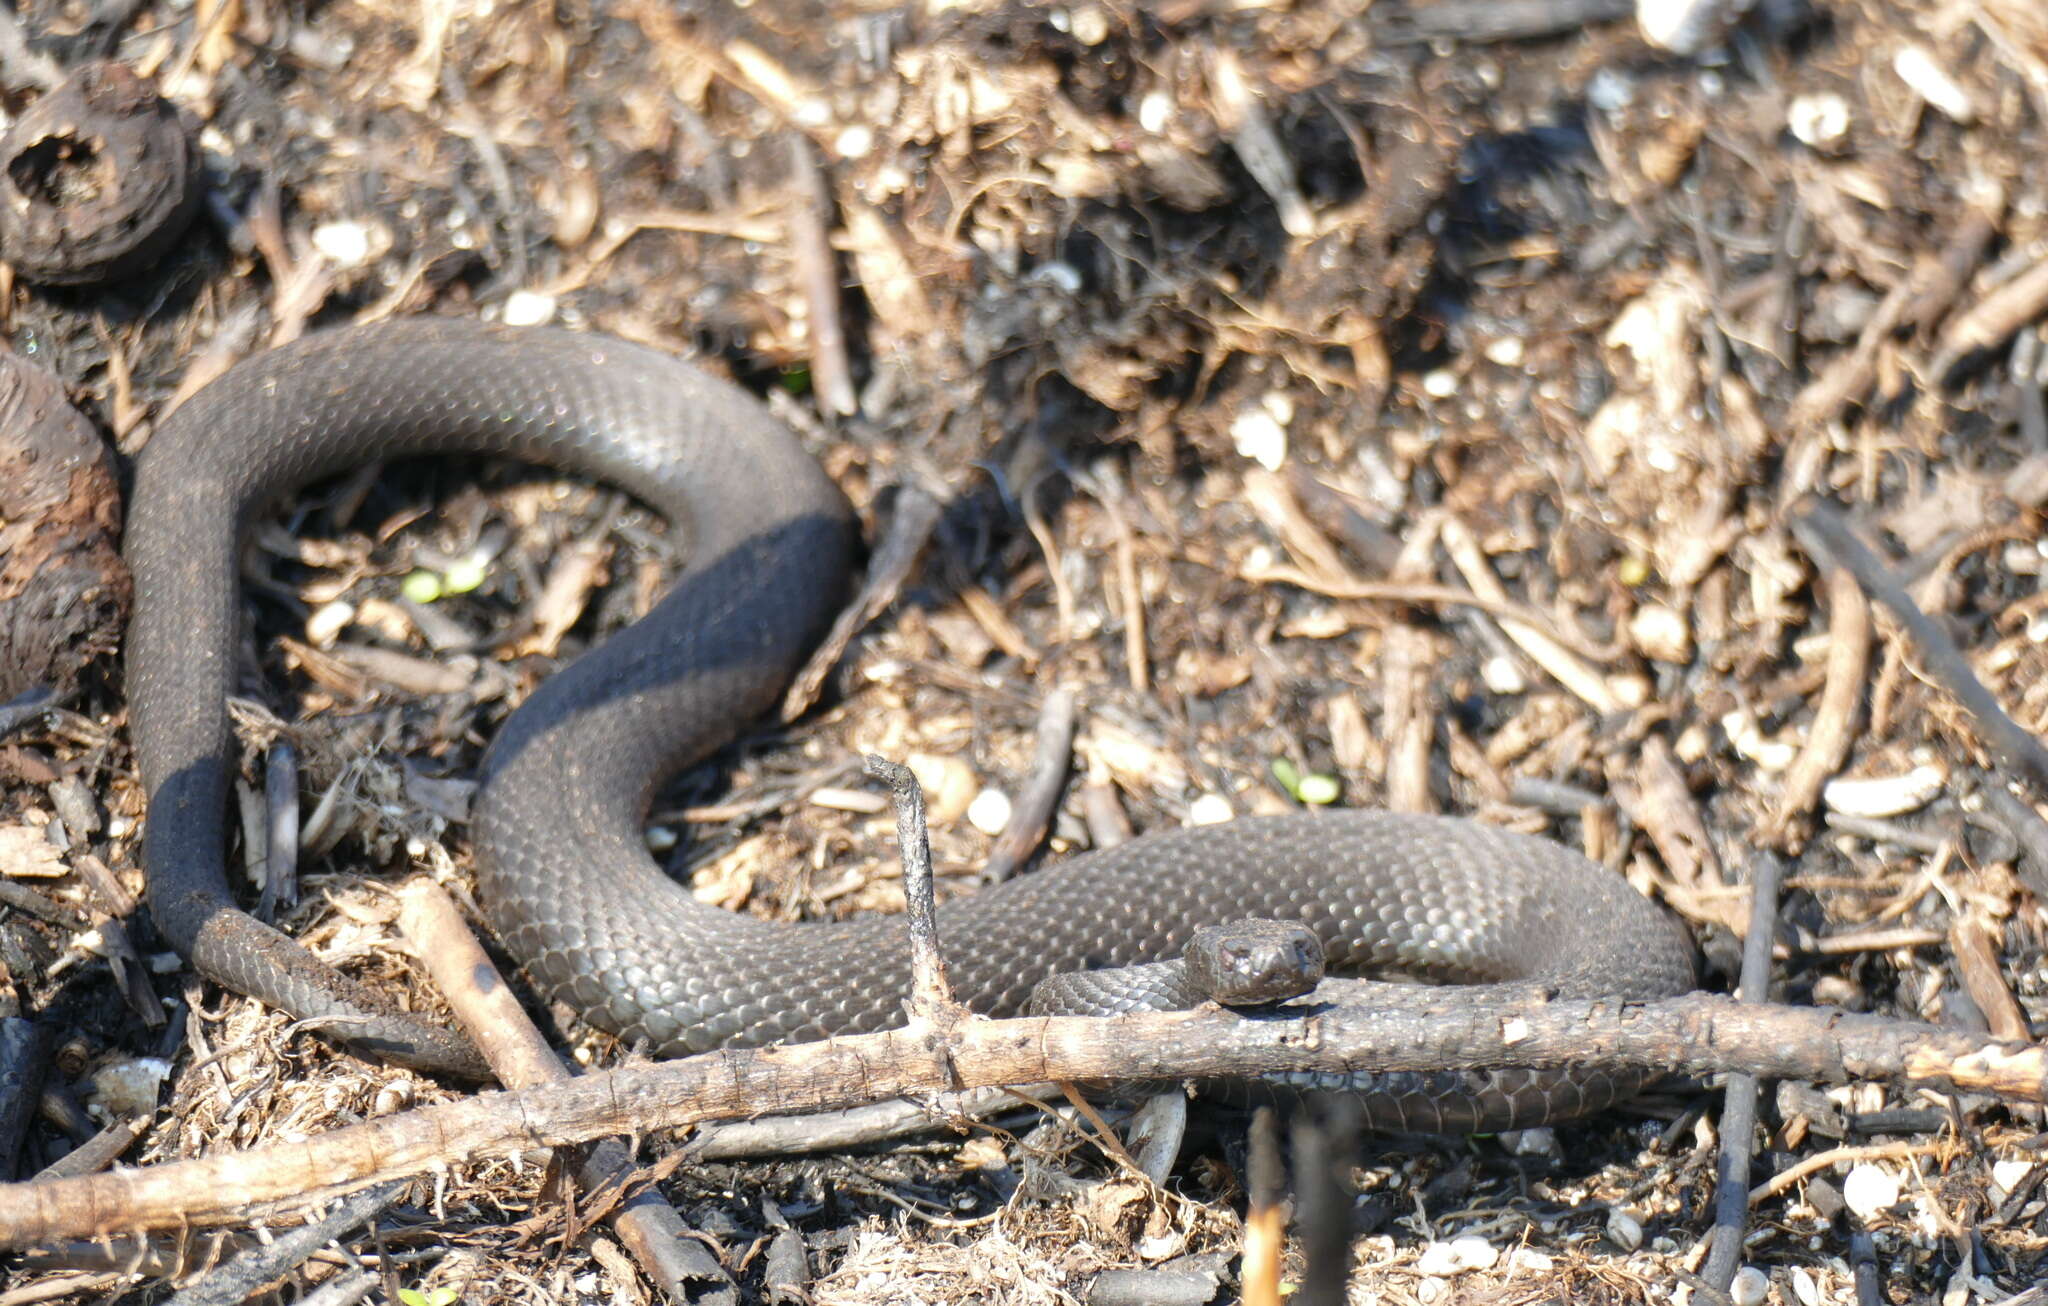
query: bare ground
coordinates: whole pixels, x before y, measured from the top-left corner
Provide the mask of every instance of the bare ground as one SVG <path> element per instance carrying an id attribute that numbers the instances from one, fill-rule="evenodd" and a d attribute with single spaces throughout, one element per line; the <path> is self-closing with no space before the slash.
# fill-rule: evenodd
<path id="1" fill-rule="evenodd" d="M 939 865 L 965 889 L 991 842 L 968 815 L 977 795 L 1018 793 L 1045 694 L 1080 689 L 1075 776 L 1108 784 L 1139 829 L 1296 805 L 1301 775 L 1334 778 L 1345 802 L 1461 811 L 1574 842 L 1694 922 L 1725 985 L 1759 847 L 1791 856 L 1776 995 L 2024 1033 L 2043 1013 L 2041 866 L 1980 802 L 1998 760 L 1880 611 L 1848 709 L 1826 697 L 1830 653 L 1859 619 L 1785 528 L 1786 509 L 1811 492 L 1853 508 L 2022 726 L 2048 718 L 2040 302 L 1988 324 L 1982 307 L 2048 261 L 2048 24 L 2030 0 L 1766 5 L 1723 53 L 1688 61 L 1653 50 L 1626 20 L 1515 42 L 1453 40 L 1468 7 L 1348 3 L 1158 4 L 404 3 L 144 5 L 115 48 L 204 124 L 215 217 L 148 278 L 104 289 L 12 292 L 8 333 L 52 364 L 125 454 L 168 399 L 232 358 L 321 323 L 426 311 L 570 322 L 694 354 L 775 398 L 880 536 L 905 485 L 946 496 L 948 511 L 911 586 L 846 652 L 816 709 L 681 781 L 655 818 L 705 897 L 784 919 L 901 906 L 885 815 L 844 809 L 862 751 L 915 760 L 931 792 Z M 265 677 L 251 687 L 299 743 L 309 793 L 340 800 L 285 926 L 336 960 L 433 1002 L 393 944 L 387 883 L 410 867 L 465 884 L 464 781 L 492 727 L 557 662 L 642 608 L 660 581 L 656 526 L 597 489 L 503 469 L 429 465 L 316 491 L 257 539 L 278 583 L 253 590 Z M 1082 1301 L 1097 1271 L 1236 1253 L 1243 1215 L 1241 1124 L 1225 1119 L 1158 1190 L 1059 1126 L 800 1161 L 681 1167 L 664 1188 L 749 1296 L 761 1292 L 776 1232 L 794 1230 L 817 1303 Z M 1496 1140 L 1371 1143 L 1361 1159 L 1352 1301 L 1665 1301 L 1699 1261 L 1717 1142 L 1718 1099 L 1684 1083 L 1518 1155 Z M 2038 1121 L 2000 1106 L 1864 1089 L 1768 1094 L 1758 1180 L 1845 1142 L 1898 1198 L 1838 1224 L 1816 1183 L 1850 1186 L 1847 1160 L 1759 1201 L 1746 1256 L 1776 1302 L 1853 1301 L 1851 1224 L 1870 1232 L 1880 1301 L 2000 1300 L 2048 1269 Z M 10 916 L 0 926 L 16 1003 L 61 1032 L 54 1079 L 84 1096 L 98 1071 L 158 1055 L 172 1070 L 129 1164 L 296 1136 L 452 1091 L 350 1059 L 172 968 L 151 977 L 174 1017 L 153 1029 L 125 1005 L 87 939 Z M 408 1193 L 378 1240 L 349 1240 L 396 1284 L 479 1302 L 644 1299 L 609 1236 L 576 1229 L 540 1165 L 464 1164 Z M 140 807 L 114 674 L 75 711 L 0 743 L 1 826 L 44 837 L 82 783 L 98 828 L 67 829 L 52 897 L 94 904 L 77 858 L 99 859 L 133 892 Z M 15 1263 L 0 1302 L 151 1296 L 187 1272 L 95 1268 L 74 1251 Z M 814 339 L 800 147 L 826 188 L 854 413 Z M 492 560 L 481 590 L 430 605 L 490 650 L 439 669 L 401 583 L 482 544 Z M 1385 577 L 1500 595 L 1521 616 L 1343 597 Z M 543 579 L 587 535 L 607 549 L 608 582 L 542 604 Z M 1431 1247 L 1472 1234 L 1499 1253 L 1486 1268 L 1437 1270 Z M 1811 778 L 1892 782 L 1814 792 L 1800 754 L 1832 733 L 1848 751 Z M 1053 857 L 1089 839 L 1071 791 L 1049 839 Z M 27 11 L 31 33 L 78 30 L 83 5 Z M 288 1301 L 344 1263 L 329 1253 L 276 1291 Z M 67 1147 L 38 1125 L 24 1174 Z M 620 1052 L 568 1029 L 588 1060 Z"/>

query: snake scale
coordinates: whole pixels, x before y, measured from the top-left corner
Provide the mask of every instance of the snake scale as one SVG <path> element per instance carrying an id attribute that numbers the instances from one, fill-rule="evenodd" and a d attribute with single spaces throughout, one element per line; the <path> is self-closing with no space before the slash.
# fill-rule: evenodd
<path id="1" fill-rule="evenodd" d="M 786 430 L 740 390 L 650 348 L 587 334 L 417 318 L 316 334 L 234 366 L 167 417 L 139 460 L 126 553 L 137 587 L 126 665 L 133 736 L 149 800 L 143 850 L 151 910 L 161 931 L 207 978 L 323 1026 L 362 1051 L 415 1066 L 478 1075 L 477 1056 L 458 1035 L 400 1012 L 235 905 L 225 874 L 225 824 L 234 747 L 227 710 L 242 628 L 237 559 L 250 521 L 285 493 L 370 460 L 433 452 L 499 455 L 581 473 L 625 488 L 670 518 L 691 559 L 654 610 L 545 681 L 504 725 L 483 760 L 472 826 L 480 894 L 489 924 L 539 988 L 601 1027 L 665 1056 L 884 1028 L 899 1022 L 909 969 L 901 922 L 886 917 L 791 925 L 738 916 L 698 902 L 649 857 L 642 828 L 657 786 L 735 736 L 773 703 L 845 598 L 857 535 L 838 490 Z M 1014 1015 L 1046 975 L 1171 957 L 1198 925 L 1250 915 L 1303 920 L 1321 937 L 1334 970 L 1378 969 L 1444 983 L 1538 984 L 1562 996 L 1659 998 L 1694 986 L 1692 945 L 1674 921 L 1621 880 L 1559 845 L 1455 818 L 1349 811 L 1251 819 L 1151 836 L 1033 873 L 942 906 L 940 924 L 957 993 L 978 1011 Z M 1638 1086 L 1634 1079 L 1572 1069 L 1384 1077 L 1359 1082 L 1379 1123 L 1417 1128 L 1503 1128 L 1598 1108 Z"/>

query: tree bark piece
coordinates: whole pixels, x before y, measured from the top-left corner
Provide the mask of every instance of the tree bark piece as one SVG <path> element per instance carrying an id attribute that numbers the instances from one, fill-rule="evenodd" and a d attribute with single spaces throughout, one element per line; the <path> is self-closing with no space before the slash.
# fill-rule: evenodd
<path id="1" fill-rule="evenodd" d="M 84 284 L 130 276 L 149 267 L 178 241 L 198 211 L 204 192 L 198 147 L 174 108 L 123 63 L 98 62 L 85 65 L 23 114 L 0 142 L 0 248 L 8 262 L 27 280 L 58 284 Z"/>
<path id="2" fill-rule="evenodd" d="M 72 407 L 60 381 L 45 369 L 8 350 L 0 349 L 0 703 L 40 686 L 67 698 L 88 666 L 119 648 L 132 590 L 128 573 L 117 552 L 122 503 L 107 449 L 92 426 Z"/>

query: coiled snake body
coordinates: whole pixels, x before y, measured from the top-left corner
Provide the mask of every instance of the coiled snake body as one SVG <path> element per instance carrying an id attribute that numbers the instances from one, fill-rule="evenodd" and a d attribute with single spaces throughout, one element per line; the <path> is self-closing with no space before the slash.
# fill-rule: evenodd
<path id="1" fill-rule="evenodd" d="M 733 737 L 773 701 L 843 599 L 855 535 L 845 501 L 791 437 L 746 395 L 660 353 L 601 337 L 424 318 L 321 334 L 241 363 L 175 411 L 139 463 L 127 552 L 138 592 L 127 657 L 132 729 L 149 801 L 143 850 L 152 912 L 162 932 L 212 980 L 308 1019 L 365 1051 L 410 1064 L 477 1074 L 476 1056 L 460 1038 L 407 1016 L 234 906 L 223 871 L 232 741 L 227 714 L 241 625 L 236 561 L 244 527 L 271 498 L 363 461 L 433 451 L 502 455 L 582 472 L 632 490 L 680 527 L 692 559 L 655 611 L 546 681 L 503 727 L 484 760 L 473 825 L 480 888 L 490 925 L 541 988 L 604 1028 L 667 1055 L 889 1027 L 899 1022 L 909 965 L 900 921 L 884 918 L 796 925 L 740 917 L 697 902 L 647 855 L 642 824 L 657 785 Z M 1616 878 L 1560 846 L 1467 821 L 1361 811 L 1250 820 L 1153 837 L 1028 875 L 941 908 L 942 936 L 959 996 L 982 1012 L 1014 1014 L 1045 975 L 1172 956 L 1195 926 L 1249 915 L 1306 920 L 1323 939 L 1334 969 L 1374 966 L 1443 982 L 1536 982 L 1567 996 L 1661 997 L 1693 986 L 1691 946 L 1671 919 Z M 1605 1105 L 1635 1081 L 1558 1071 L 1385 1078 L 1368 1083 L 1382 1123 L 1428 1128 L 1503 1127 Z"/>

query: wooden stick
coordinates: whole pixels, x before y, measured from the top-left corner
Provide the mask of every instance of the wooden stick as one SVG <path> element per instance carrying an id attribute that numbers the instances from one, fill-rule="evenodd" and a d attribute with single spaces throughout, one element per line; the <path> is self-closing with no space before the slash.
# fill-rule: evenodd
<path id="1" fill-rule="evenodd" d="M 932 869 L 923 795 L 909 767 L 869 753 L 863 760 L 865 774 L 889 784 L 894 803 L 906 902 L 906 915 L 913 972 L 911 990 L 906 1003 L 911 1015 L 942 1027 L 955 1023 L 955 1017 L 964 1013 L 952 996 L 937 935 Z"/>
<path id="2" fill-rule="evenodd" d="M 796 195 L 786 210 L 790 250 L 797 284 L 807 303 L 812 386 L 825 411 L 846 417 L 859 410 L 846 348 L 837 256 L 830 241 L 829 221 L 833 205 L 830 190 L 807 138 L 792 133 L 788 141 L 790 177 Z"/>
<path id="3" fill-rule="evenodd" d="M 1793 825 L 1813 809 L 1827 780 L 1841 768 L 1856 737 L 1857 713 L 1867 686 L 1871 631 L 1868 603 L 1855 577 L 1843 566 L 1827 567 L 1826 590 L 1831 632 L 1821 699 L 1805 743 L 1786 773 L 1777 802 L 1763 835 L 1772 843 L 1785 844 Z"/>
<path id="4" fill-rule="evenodd" d="M 1981 741 L 2005 767 L 2039 793 L 2048 796 L 2048 747 L 2010 717 L 1977 675 L 1945 624 L 1923 612 L 1891 570 L 1852 531 L 1845 519 L 1829 505 L 1814 499 L 1790 522 L 1794 535 L 1807 550 L 1848 571 L 1871 598 L 1889 610 L 1919 650 L 1927 674 L 1961 703 L 1977 726 Z"/>
<path id="5" fill-rule="evenodd" d="M 1008 822 L 992 845 L 981 875 L 984 883 L 998 883 L 1011 877 L 1042 843 L 1063 792 L 1072 757 L 1072 744 L 1077 722 L 1078 696 L 1073 686 L 1058 686 L 1046 696 L 1038 719 L 1033 760 L 1028 777 L 1019 790 Z"/>
<path id="6" fill-rule="evenodd" d="M 1695 1076 L 1740 1071 L 1767 1077 L 1837 1083 L 1869 1079 L 2048 1104 L 2048 1048 L 1835 1010 L 1746 1004 L 1703 993 L 1646 1004 L 1577 1001 L 1545 1004 L 1486 1003 L 1449 988 L 1442 1002 L 1396 1012 L 1298 1002 L 1262 1019 L 1214 1009 L 1117 1017 L 963 1021 L 939 1041 L 927 1029 L 890 1031 L 766 1049 L 729 1050 L 418 1109 L 289 1143 L 67 1180 L 0 1185 L 0 1247 L 135 1228 L 239 1220 L 394 1178 L 515 1151 L 776 1111 L 826 1110 L 949 1088 L 1015 1083 L 1240 1077 L 1267 1072 L 1579 1065 L 1647 1068 Z"/>
<path id="7" fill-rule="evenodd" d="M 1727 1077 L 1721 1121 L 1721 1143 L 1714 1200 L 1715 1218 L 1711 1246 L 1702 1278 L 1718 1292 L 1727 1292 L 1738 1270 L 1747 1229 L 1748 1203 L 1760 1085 L 1756 1076 L 1738 1073 Z M 1773 935 L 1778 921 L 1779 888 L 1784 870 L 1778 859 L 1766 850 L 1750 860 L 1751 914 L 1745 941 L 1738 1000 L 1755 1005 L 1768 999 Z"/>
<path id="8" fill-rule="evenodd" d="M 432 880 L 416 879 L 401 894 L 400 926 L 470 1035 L 502 1083 L 512 1088 L 569 1082 L 573 1076 L 526 1015 L 512 991 L 471 933 L 453 899 Z M 630 1149 L 621 1139 L 600 1139 L 574 1166 L 586 1204 L 606 1208 L 605 1218 L 647 1275 L 674 1302 L 689 1299 L 685 1285 L 692 1272 L 679 1256 L 690 1232 L 681 1217 L 651 1186 L 622 1199 L 618 1191 L 634 1178 L 635 1167 Z"/>

